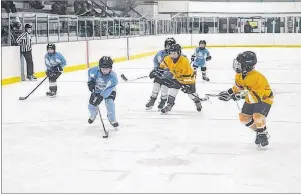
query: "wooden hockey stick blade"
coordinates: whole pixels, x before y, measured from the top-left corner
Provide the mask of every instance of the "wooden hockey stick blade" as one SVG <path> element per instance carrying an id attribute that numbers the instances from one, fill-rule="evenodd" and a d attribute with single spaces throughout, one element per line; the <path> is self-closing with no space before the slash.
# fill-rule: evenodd
<path id="1" fill-rule="evenodd" d="M 19 97 L 19 100 L 25 100 L 27 98 L 25 97 Z"/>

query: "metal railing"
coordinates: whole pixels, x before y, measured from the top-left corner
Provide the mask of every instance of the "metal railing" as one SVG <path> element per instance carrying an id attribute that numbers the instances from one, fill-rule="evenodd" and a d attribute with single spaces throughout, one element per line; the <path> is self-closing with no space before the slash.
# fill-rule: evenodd
<path id="1" fill-rule="evenodd" d="M 17 34 L 23 31 L 25 24 L 31 24 L 33 28 L 32 35 L 33 44 L 53 42 L 64 42 L 86 40 L 93 40 L 128 37 L 135 36 L 142 36 L 168 34 L 199 34 L 222 33 L 301 33 L 301 16 L 273 17 L 185 17 L 176 17 L 170 20 L 158 20 L 156 19 L 148 20 L 140 18 L 111 18 L 89 17 L 68 16 L 48 15 L 39 15 L 35 14 L 18 17 L 21 24 L 21 29 L 15 29 L 12 24 L 16 22 L 16 16 L 9 14 L 1 19 L 2 27 L 1 32 L 2 36 L 1 41 L 1 46 L 10 46 L 12 41 L 10 34 Z"/>

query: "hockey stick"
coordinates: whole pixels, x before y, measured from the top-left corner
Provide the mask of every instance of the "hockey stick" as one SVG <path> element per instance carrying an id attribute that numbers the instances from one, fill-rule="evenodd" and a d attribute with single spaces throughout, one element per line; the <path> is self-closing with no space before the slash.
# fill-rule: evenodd
<path id="1" fill-rule="evenodd" d="M 133 81 L 146 78 L 150 76 L 142 76 L 134 79 L 130 79 L 130 80 L 123 74 L 121 74 L 121 78 L 125 81 L 128 82 L 129 81 Z"/>
<path id="2" fill-rule="evenodd" d="M 49 77 L 45 77 L 32 91 L 26 96 L 24 97 L 19 97 L 19 100 L 26 100 L 38 87 Z"/>
<path id="3" fill-rule="evenodd" d="M 104 134 L 103 138 L 108 138 L 109 132 L 107 131 L 106 130 L 102 117 L 99 107 L 99 106 L 98 104 L 97 109 L 102 125 L 105 135 Z M 96 99 L 96 96 L 94 91 L 94 89 L 92 93 L 94 97 L 94 99 Z"/>
<path id="4" fill-rule="evenodd" d="M 218 97 L 222 95 L 218 94 L 205 94 L 205 96 L 212 97 Z M 240 105 L 239 107 L 238 101 L 235 101 L 238 109 L 241 110 Z M 209 98 L 208 97 L 208 99 L 209 99 Z"/>
<path id="5" fill-rule="evenodd" d="M 173 84 L 174 85 L 180 87 L 180 89 L 181 89 L 185 88 L 171 79 L 163 76 L 162 74 L 158 72 L 159 75 L 163 77 L 162 78 L 167 80 Z M 195 95 L 192 93 L 191 93 L 187 95 L 191 95 L 201 101 L 209 101 L 210 103 L 209 98 L 207 95 L 205 98 L 200 98 L 200 97 Z"/>
<path id="6" fill-rule="evenodd" d="M 102 123 L 103 128 L 105 135 L 104 134 L 103 138 L 108 138 L 109 133 L 110 132 L 106 131 L 105 127 L 101 114 L 99 107 L 98 105 L 97 107 L 99 116 Z"/>

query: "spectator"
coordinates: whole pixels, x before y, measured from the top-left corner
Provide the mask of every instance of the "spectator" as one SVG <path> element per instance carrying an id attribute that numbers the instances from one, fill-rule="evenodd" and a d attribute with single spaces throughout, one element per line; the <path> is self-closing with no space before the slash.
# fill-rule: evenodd
<path id="1" fill-rule="evenodd" d="M 10 42 L 11 40 L 10 45 L 13 46 L 18 46 L 18 42 L 17 44 L 16 40 L 21 34 L 22 33 L 20 29 L 21 29 L 21 23 L 19 22 L 15 22 L 11 25 L 10 34 Z"/>
<path id="2" fill-rule="evenodd" d="M 1 7 L 4 8 L 7 13 L 16 13 L 17 11 L 15 5 L 12 1 L 1 1 Z"/>
<path id="3" fill-rule="evenodd" d="M 244 33 L 252 33 L 252 27 L 249 23 L 249 21 L 246 21 L 246 24 L 244 26 Z"/>
<path id="4" fill-rule="evenodd" d="M 27 67 L 27 78 L 31 81 L 36 81 L 36 77 L 34 75 L 34 70 L 32 58 L 32 48 L 31 37 L 32 27 L 30 24 L 26 24 L 25 26 L 25 30 L 16 40 L 17 44 L 19 44 L 21 53 L 24 57 L 26 61 Z"/>

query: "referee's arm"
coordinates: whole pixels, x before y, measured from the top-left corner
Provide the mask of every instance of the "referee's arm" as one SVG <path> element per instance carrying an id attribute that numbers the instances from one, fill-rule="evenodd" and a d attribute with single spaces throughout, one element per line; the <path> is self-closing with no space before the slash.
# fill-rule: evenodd
<path id="1" fill-rule="evenodd" d="M 16 40 L 17 43 L 20 44 L 22 40 L 26 39 L 26 32 L 25 32 L 21 34 Z"/>

